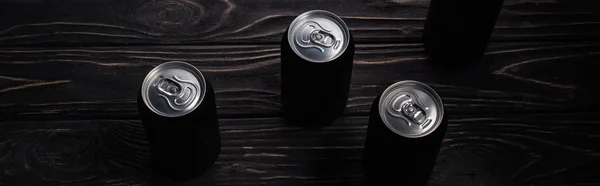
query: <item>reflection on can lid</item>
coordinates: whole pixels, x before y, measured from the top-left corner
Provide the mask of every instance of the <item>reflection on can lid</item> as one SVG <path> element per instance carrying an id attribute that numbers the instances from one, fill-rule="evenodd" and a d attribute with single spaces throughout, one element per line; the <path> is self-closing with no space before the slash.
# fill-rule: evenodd
<path id="1" fill-rule="evenodd" d="M 182 116 L 191 112 L 201 103 L 204 97 L 206 88 L 206 83 L 204 77 L 198 69 L 188 63 L 177 61 L 172 61 L 161 64 L 150 71 L 145 78 L 142 85 L 142 98 L 146 106 L 155 113 L 167 117 L 175 117 Z"/>
<path id="2" fill-rule="evenodd" d="M 401 81 L 392 85 L 385 90 L 382 95 L 379 102 L 379 113 L 381 118 L 387 127 L 394 132 L 399 135 L 410 138 L 417 138 L 426 136 L 434 131 L 441 123 L 444 112 L 443 104 L 438 94 L 430 87 L 422 83 L 415 81 Z"/>
<path id="3" fill-rule="evenodd" d="M 320 63 L 332 61 L 341 55 L 346 49 L 348 45 L 350 34 L 348 28 L 341 18 L 330 12 L 319 10 L 313 10 L 304 13 L 295 18 L 288 30 L 288 41 L 293 51 L 298 55 L 304 59 L 311 62 Z"/>

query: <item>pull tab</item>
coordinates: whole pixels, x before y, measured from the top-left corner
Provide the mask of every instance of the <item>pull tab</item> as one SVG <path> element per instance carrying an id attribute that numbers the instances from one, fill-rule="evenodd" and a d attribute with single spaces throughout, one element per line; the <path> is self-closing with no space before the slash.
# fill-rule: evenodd
<path id="1" fill-rule="evenodd" d="M 423 124 L 425 122 L 426 118 L 426 114 L 424 110 L 417 105 L 412 102 L 406 102 L 402 104 L 402 112 L 404 116 L 405 116 L 414 122 L 419 124 Z"/>
<path id="2" fill-rule="evenodd" d="M 330 32 L 333 31 L 324 28 L 316 22 L 312 21 L 308 21 L 299 27 L 301 28 L 300 33 L 296 34 L 295 39 L 297 45 L 303 48 L 314 48 L 320 50 L 321 52 L 325 52 L 325 49 L 330 48 L 335 50 L 339 48 L 341 41 L 336 39 Z"/>
<path id="3" fill-rule="evenodd" d="M 422 129 L 428 126 L 431 121 L 430 119 L 427 119 L 427 115 L 424 109 L 414 102 L 412 97 L 408 95 L 404 94 L 399 96 L 394 99 L 391 106 L 388 111 L 391 114 L 395 116 L 407 118 L 409 120 L 408 125 L 411 126 L 411 122 L 418 124 Z"/>
<path id="4" fill-rule="evenodd" d="M 324 47 L 336 49 L 338 45 L 339 41 L 335 40 L 335 38 L 333 35 L 322 30 L 314 30 L 314 31 L 310 33 L 310 41 L 315 44 Z"/>
<path id="5" fill-rule="evenodd" d="M 158 90 L 158 95 L 166 100 L 169 106 L 170 107 L 175 110 L 181 110 L 191 103 L 196 94 L 199 90 L 198 88 L 193 82 L 180 79 L 176 76 L 172 78 L 161 77 L 155 85 Z"/>
<path id="6" fill-rule="evenodd" d="M 157 84 L 157 87 L 160 92 L 165 94 L 169 96 L 175 96 L 180 94 L 181 93 L 182 85 L 170 79 L 167 79 L 163 77 L 161 77 L 161 78 Z"/>
<path id="7" fill-rule="evenodd" d="M 182 93 L 177 96 L 177 97 L 174 101 L 175 104 L 178 105 L 183 105 L 191 101 L 192 96 L 192 89 L 190 87 L 186 87 Z"/>

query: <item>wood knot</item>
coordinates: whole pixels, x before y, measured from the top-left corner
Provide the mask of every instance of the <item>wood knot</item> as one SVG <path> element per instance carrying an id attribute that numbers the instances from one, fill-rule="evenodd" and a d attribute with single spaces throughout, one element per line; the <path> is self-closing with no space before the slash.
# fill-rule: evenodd
<path id="1" fill-rule="evenodd" d="M 191 0 L 152 0 L 143 4 L 133 12 L 131 19 L 140 24 L 148 28 L 150 32 L 155 32 L 165 36 L 195 36 L 214 33 L 219 31 L 225 25 L 230 24 L 229 17 L 236 5 L 228 0 L 209 1 L 205 5 L 205 1 Z"/>
<path id="2" fill-rule="evenodd" d="M 39 161 L 40 164 L 45 166 L 51 170 L 62 172 L 80 173 L 88 170 L 95 162 L 96 152 L 93 144 L 94 138 L 90 131 L 80 133 L 68 132 L 63 132 L 67 135 L 54 134 L 36 144 L 33 148 L 31 155 L 33 155 L 32 159 Z"/>
<path id="3" fill-rule="evenodd" d="M 160 32 L 172 32 L 176 33 L 180 30 L 184 30 L 193 27 L 205 18 L 205 7 L 191 0 L 153 0 L 146 3 L 139 7 L 135 13 L 135 18 L 139 23 L 152 28 Z"/>

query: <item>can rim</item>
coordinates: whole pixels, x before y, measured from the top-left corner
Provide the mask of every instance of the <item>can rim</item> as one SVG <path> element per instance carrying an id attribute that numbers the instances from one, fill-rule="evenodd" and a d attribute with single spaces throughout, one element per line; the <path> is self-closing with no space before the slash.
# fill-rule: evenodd
<path id="1" fill-rule="evenodd" d="M 146 107 L 150 109 L 153 112 L 161 116 L 166 117 L 178 117 L 186 115 L 194 111 L 202 102 L 205 96 L 206 92 L 206 80 L 201 71 L 194 66 L 188 63 L 181 61 L 170 61 L 161 64 L 153 68 L 145 77 L 141 87 L 142 93 L 142 98 Z M 148 92 L 143 90 L 148 89 L 150 78 L 152 77 L 160 70 L 164 67 L 170 65 L 180 65 L 190 69 L 192 74 L 196 75 L 200 84 L 201 89 L 199 97 L 197 103 L 190 109 L 180 114 L 167 114 L 160 111 L 153 106 L 149 103 L 150 101 L 147 95 Z"/>
<path id="2" fill-rule="evenodd" d="M 327 15 L 331 17 L 343 27 L 342 31 L 347 38 L 348 41 L 346 41 L 342 50 L 332 58 L 328 60 L 322 61 L 310 59 L 301 54 L 300 53 L 296 47 L 290 46 L 290 47 L 294 52 L 297 55 L 301 57 L 301 58 L 310 62 L 317 63 L 325 63 L 330 62 L 336 59 L 342 55 L 348 47 L 350 40 L 351 35 L 350 34 L 348 26 L 346 24 L 341 17 L 331 12 L 324 10 L 311 10 L 306 12 L 305 12 L 296 17 L 288 27 L 288 32 L 286 33 L 289 46 L 290 45 L 292 45 L 293 41 L 293 37 L 289 34 L 291 31 L 292 27 L 296 25 L 299 21 L 301 19 L 309 15 L 309 14 L 318 13 L 322 13 Z"/>
<path id="3" fill-rule="evenodd" d="M 384 105 L 384 96 L 392 91 L 397 87 L 402 85 L 411 84 L 421 86 L 425 89 L 424 91 L 432 96 L 433 101 L 437 104 L 440 104 L 437 107 L 439 111 L 439 117 L 444 117 L 444 112 L 445 112 L 442 100 L 435 90 L 429 86 L 427 84 L 412 80 L 404 80 L 395 83 L 386 88 L 382 94 L 379 100 L 378 107 L 379 105 L 379 115 L 386 127 L 393 132 L 401 136 L 409 138 L 418 138 L 426 136 L 434 132 L 439 126 L 442 122 L 443 118 L 436 119 L 435 123 L 431 129 L 423 133 L 416 135 L 410 135 L 401 132 L 397 130 L 385 119 L 383 110 L 386 108 L 382 108 Z"/>

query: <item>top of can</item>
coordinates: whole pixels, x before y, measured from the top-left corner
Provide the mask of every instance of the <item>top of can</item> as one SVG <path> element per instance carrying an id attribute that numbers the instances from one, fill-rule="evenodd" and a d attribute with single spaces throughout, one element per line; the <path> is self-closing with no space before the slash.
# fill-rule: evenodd
<path id="1" fill-rule="evenodd" d="M 293 51 L 299 56 L 308 61 L 318 63 L 322 63 L 331 61 L 343 54 L 349 44 L 350 36 L 349 30 L 341 18 L 331 12 L 320 10 L 313 10 L 304 13 L 295 18 L 288 29 L 287 39 Z"/>
<path id="2" fill-rule="evenodd" d="M 440 124 L 443 118 L 444 112 L 443 104 L 438 94 L 430 87 L 425 84 L 415 81 L 400 81 L 388 87 L 383 93 L 379 102 L 379 113 L 382 120 L 389 129 L 399 135 L 410 138 L 417 138 L 426 136 L 433 132 Z"/>
<path id="3" fill-rule="evenodd" d="M 159 65 L 150 71 L 145 78 L 142 85 L 141 92 L 142 98 L 146 106 L 156 114 L 166 117 L 177 117 L 182 116 L 191 112 L 199 106 L 205 96 L 206 84 L 205 79 L 200 71 L 190 64 L 178 61 L 171 61 Z"/>

